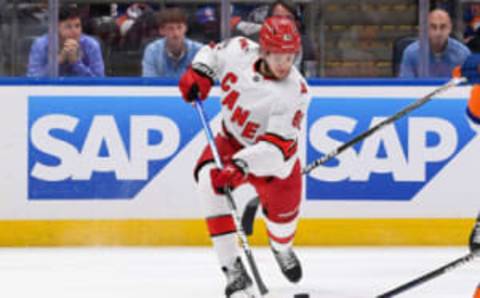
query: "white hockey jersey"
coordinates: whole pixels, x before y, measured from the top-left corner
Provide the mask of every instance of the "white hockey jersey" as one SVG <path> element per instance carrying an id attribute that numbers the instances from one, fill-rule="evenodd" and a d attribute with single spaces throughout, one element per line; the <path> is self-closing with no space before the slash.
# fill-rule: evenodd
<path id="1" fill-rule="evenodd" d="M 297 158 L 297 142 L 301 128 L 302 120 L 306 112 L 310 99 L 307 83 L 294 66 L 286 78 L 280 81 L 265 77 L 257 71 L 256 67 L 260 58 L 258 44 L 244 37 L 236 37 L 219 44 L 206 46 L 199 51 L 193 61 L 194 67 L 204 68 L 220 82 L 222 113 L 224 125 L 228 133 L 245 147 L 234 155 L 234 158 L 241 159 L 247 163 L 249 172 L 257 176 L 276 176 L 283 179 L 289 175 Z"/>

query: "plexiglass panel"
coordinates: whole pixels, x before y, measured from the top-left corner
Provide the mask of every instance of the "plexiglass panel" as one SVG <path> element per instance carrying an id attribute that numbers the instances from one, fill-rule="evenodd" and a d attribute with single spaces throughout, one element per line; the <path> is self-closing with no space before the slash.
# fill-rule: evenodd
<path id="1" fill-rule="evenodd" d="M 452 27 L 450 36 L 473 51 L 479 51 L 480 1 L 360 0 L 300 0 L 294 2 L 292 13 L 302 34 L 303 46 L 297 65 L 307 77 L 397 77 L 405 48 L 418 39 L 421 28 L 427 28 L 428 23 L 419 28 L 422 13 L 426 19 L 430 9 L 442 8 L 450 14 Z M 80 15 L 82 33 L 93 38 L 99 45 L 104 66 L 104 75 L 108 77 L 126 76 L 137 77 L 144 75 L 145 51 L 148 46 L 168 34 L 160 28 L 162 11 L 174 7 L 180 7 L 186 14 L 186 27 L 185 38 L 203 44 L 220 41 L 225 29 L 233 35 L 243 35 L 257 40 L 259 26 L 268 13 L 272 14 L 271 1 L 234 0 L 230 1 L 210 0 L 175 1 L 171 0 L 151 1 L 78 0 L 74 1 L 58 1 L 63 5 L 75 5 Z M 49 31 L 48 0 L 0 0 L 0 62 L 0 76 L 25 76 L 28 68 L 30 51 L 34 41 Z M 223 22 L 222 5 L 229 5 L 228 22 Z M 59 53 L 64 42 L 60 36 Z M 421 57 L 419 63 L 425 63 L 427 57 Z M 77 76 L 89 76 L 85 72 Z M 64 73 L 60 66 L 60 76 Z M 426 36 L 422 42 L 429 41 Z"/>

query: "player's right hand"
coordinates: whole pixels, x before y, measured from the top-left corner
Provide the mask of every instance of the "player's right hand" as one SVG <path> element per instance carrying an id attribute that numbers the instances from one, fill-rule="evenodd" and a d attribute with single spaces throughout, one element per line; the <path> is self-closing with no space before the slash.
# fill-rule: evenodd
<path id="1" fill-rule="evenodd" d="M 194 101 L 197 97 L 203 100 L 205 100 L 207 97 L 213 84 L 213 82 L 211 78 L 195 70 L 190 66 L 183 74 L 179 82 L 179 88 L 181 92 L 183 98 L 186 102 L 190 102 Z"/>
<path id="2" fill-rule="evenodd" d="M 212 186 L 216 194 L 224 194 L 224 189 L 228 187 L 232 190 L 239 186 L 247 181 L 248 171 L 247 167 L 244 161 L 238 160 L 230 160 L 232 159 L 226 161 L 222 169 L 215 168 L 210 171 L 210 175 Z"/>

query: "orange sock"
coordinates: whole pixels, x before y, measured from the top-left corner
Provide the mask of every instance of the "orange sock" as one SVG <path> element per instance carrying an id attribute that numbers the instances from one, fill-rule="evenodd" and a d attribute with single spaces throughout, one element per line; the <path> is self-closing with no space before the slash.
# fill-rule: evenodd
<path id="1" fill-rule="evenodd" d="M 467 108 L 470 117 L 475 121 L 480 121 L 480 85 L 474 85 L 472 88 L 470 97 L 468 101 Z"/>
<path id="2" fill-rule="evenodd" d="M 480 283 L 477 288 L 473 297 L 474 298 L 480 298 Z"/>

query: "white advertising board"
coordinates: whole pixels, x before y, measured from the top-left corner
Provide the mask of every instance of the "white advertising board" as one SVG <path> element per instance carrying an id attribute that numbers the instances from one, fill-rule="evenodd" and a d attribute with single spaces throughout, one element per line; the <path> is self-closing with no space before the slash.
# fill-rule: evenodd
<path id="1" fill-rule="evenodd" d="M 5 104 L 0 113 L 0 158 L 2 165 L 0 176 L 0 219 L 174 219 L 202 218 L 201 209 L 196 192 L 192 172 L 195 162 L 207 142 L 194 109 L 180 100 L 177 88 L 142 86 L 0 86 L 0 96 Z M 476 187 L 480 165 L 480 139 L 465 117 L 465 110 L 469 87 L 457 87 L 441 95 L 394 124 L 383 129 L 347 151 L 331 162 L 314 170 L 305 180 L 303 217 L 310 218 L 473 218 L 480 207 L 480 188 Z M 300 148 L 303 164 L 309 163 L 433 90 L 435 86 L 311 86 L 313 100 L 304 124 L 306 128 Z M 205 103 L 214 132 L 219 125 L 219 102 L 214 89 L 211 100 Z M 250 189 L 239 189 L 239 196 L 250 195 Z"/>

